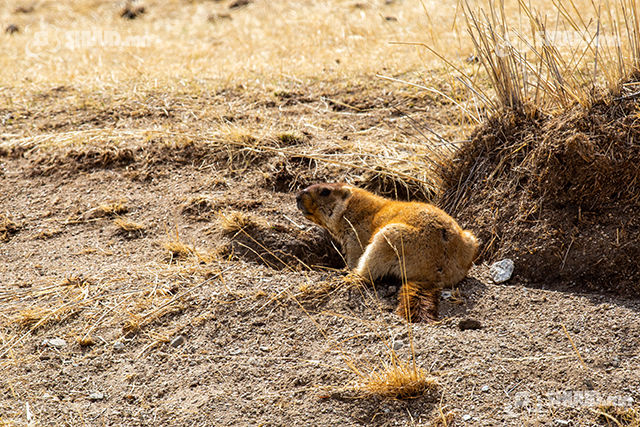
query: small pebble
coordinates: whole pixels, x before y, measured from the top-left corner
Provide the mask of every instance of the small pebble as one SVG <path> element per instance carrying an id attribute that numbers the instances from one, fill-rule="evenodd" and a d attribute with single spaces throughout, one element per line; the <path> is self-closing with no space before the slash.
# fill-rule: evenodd
<path id="1" fill-rule="evenodd" d="M 567 420 L 560 419 L 556 419 L 555 421 L 554 419 L 555 424 L 566 426 L 570 425 L 570 422 Z"/>
<path id="2" fill-rule="evenodd" d="M 268 346 L 261 346 L 258 348 L 262 351 L 266 352 L 270 351 L 270 347 Z"/>
<path id="3" fill-rule="evenodd" d="M 393 350 L 400 350 L 404 345 L 405 344 L 401 341 L 395 341 L 393 345 Z"/>
<path id="4" fill-rule="evenodd" d="M 123 342 L 118 341 L 113 344 L 113 350 L 117 352 L 121 351 L 123 350 L 125 346 Z"/>
<path id="5" fill-rule="evenodd" d="M 460 330 L 464 331 L 465 330 L 473 330 L 480 329 L 482 328 L 482 324 L 478 321 L 474 319 L 465 319 L 460 321 L 458 325 L 460 329 Z"/>
<path id="6" fill-rule="evenodd" d="M 483 392 L 488 392 L 490 389 L 491 388 L 487 385 L 486 385 L 482 387 L 481 390 Z"/>
<path id="7" fill-rule="evenodd" d="M 53 338 L 51 339 L 47 339 L 43 341 L 43 345 L 44 344 L 57 349 L 60 349 L 66 346 L 67 342 L 63 339 L 57 338 Z"/>
<path id="8" fill-rule="evenodd" d="M 170 345 L 175 348 L 181 345 L 185 342 L 185 340 L 184 336 L 180 335 L 177 335 L 170 343 Z"/>
<path id="9" fill-rule="evenodd" d="M 467 421 L 471 420 L 472 416 L 468 414 L 464 414 L 466 415 L 463 415 L 462 419 L 464 420 L 462 421 Z"/>
<path id="10" fill-rule="evenodd" d="M 100 392 L 94 392 L 89 395 L 89 400 L 93 401 L 102 400 L 104 399 L 104 394 Z"/>

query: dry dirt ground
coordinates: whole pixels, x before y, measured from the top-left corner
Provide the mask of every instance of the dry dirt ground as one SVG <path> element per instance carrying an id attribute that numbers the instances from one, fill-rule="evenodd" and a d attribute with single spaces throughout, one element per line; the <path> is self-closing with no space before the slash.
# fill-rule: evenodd
<path id="1" fill-rule="evenodd" d="M 534 424 L 539 425 L 590 425 L 602 422 L 593 411 L 608 398 L 622 405 L 639 399 L 640 302 L 564 289 L 560 282 L 554 289 L 541 289 L 522 283 L 490 284 L 486 266 L 479 266 L 442 305 L 440 324 L 407 326 L 393 312 L 396 285 L 358 291 L 342 286 L 341 264 L 325 236 L 296 212 L 293 192 L 313 181 L 349 178 L 346 168 L 245 145 L 152 139 L 138 141 L 133 137 L 114 146 L 96 144 L 53 148 L 21 147 L 5 150 L 0 160 L 0 205 L 7 225 L 0 247 L 2 287 L 2 377 L 0 417 L 8 425 L 41 424 L 315 425 L 427 425 L 442 416 L 458 425 Z M 82 114 L 56 115 L 64 89 L 42 96 L 43 117 L 16 110 L 9 132 L 40 132 L 51 127 L 84 130 L 129 120 L 129 128 L 173 118 L 154 116 L 152 111 L 131 118 L 122 104 L 105 113 L 85 109 Z M 435 390 L 410 400 L 387 400 L 357 392 L 360 377 L 390 362 L 391 348 L 401 360 L 413 360 L 439 383 Z M 305 104 L 317 106 L 334 124 L 331 135 L 347 136 L 350 128 L 377 121 L 389 134 L 398 130 L 387 122 L 396 110 L 382 107 L 347 115 L 313 98 L 301 106 L 287 106 L 288 98 L 258 112 L 304 116 Z M 323 133 L 286 138 L 276 131 L 273 145 L 300 152 L 329 136 Z M 479 320 L 481 329 L 460 330 L 460 320 Z M 114 222 L 118 218 L 144 227 L 128 232 Z M 238 100 L 233 94 L 218 94 L 214 106 Z M 416 107 L 429 114 L 428 100 Z M 384 100 L 388 93 L 378 92 L 375 100 Z M 198 111 L 198 103 L 182 107 Z M 255 120 L 251 111 L 244 120 Z"/>
<path id="2" fill-rule="evenodd" d="M 38 2 L 33 10 L 20 3 L 5 2 L 0 18 L 19 27 L 19 32 L 2 34 L 11 53 L 0 57 L 0 213 L 0 425 L 615 425 L 633 417 L 640 399 L 640 300 L 581 291 L 580 283 L 551 283 L 546 288 L 514 280 L 498 285 L 490 283 L 487 265 L 474 266 L 468 279 L 443 296 L 438 324 L 409 326 L 395 315 L 397 283 L 382 283 L 360 290 L 344 285 L 341 259 L 327 236 L 296 212 L 294 193 L 317 181 L 346 181 L 392 197 L 428 199 L 436 186 L 427 141 L 437 140 L 431 131 L 457 143 L 471 133 L 469 119 L 435 92 L 454 93 L 451 78 L 436 70 L 409 75 L 398 63 L 418 67 L 420 60 L 375 41 L 395 34 L 450 31 L 456 3 L 425 2 L 437 12 L 425 28 L 414 22 L 423 2 L 303 2 L 276 2 L 279 20 L 262 19 L 270 5 L 256 0 L 238 8 L 229 1 L 145 2 L 146 11 L 131 20 L 121 18 L 112 1 Z M 22 56 L 36 29 L 53 27 L 88 28 L 96 24 L 135 35 L 155 32 L 151 50 L 61 50 L 34 59 Z M 438 386 L 407 400 L 381 398 L 364 390 L 365 378 L 398 360 L 421 367 Z M 436 92 L 378 78 L 379 72 L 434 88 Z M 468 44 L 457 54 L 460 67 L 467 67 Z M 292 37 L 309 27 L 324 37 Z M 465 319 L 479 322 L 479 328 L 464 329 Z M 336 12 L 348 25 L 335 25 Z M 276 36 L 286 29 L 288 36 L 282 43 Z M 461 225 L 474 230 L 473 221 Z"/>

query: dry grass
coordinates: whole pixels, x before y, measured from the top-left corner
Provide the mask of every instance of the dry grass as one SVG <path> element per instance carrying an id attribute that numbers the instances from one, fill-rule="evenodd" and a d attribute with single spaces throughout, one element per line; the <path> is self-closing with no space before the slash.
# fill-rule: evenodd
<path id="1" fill-rule="evenodd" d="M 446 410 L 446 408 L 438 407 L 438 415 L 430 422 L 430 427 L 444 427 L 453 426 L 456 415 L 455 411 Z"/>
<path id="2" fill-rule="evenodd" d="M 186 244 L 181 241 L 177 228 L 174 237 L 170 237 L 162 243 L 164 249 L 169 252 L 170 258 L 170 262 L 176 260 L 191 260 L 200 263 L 211 263 L 216 257 L 214 254 L 197 250 L 195 246 Z"/>
<path id="3" fill-rule="evenodd" d="M 497 114 L 505 109 L 518 112 L 544 111 L 548 112 L 566 108 L 576 103 L 588 106 L 598 99 L 603 89 L 610 92 L 621 92 L 621 83 L 640 68 L 640 10 L 635 0 L 618 0 L 608 3 L 604 11 L 597 3 L 581 8 L 573 1 L 569 5 L 559 2 L 540 6 L 536 9 L 522 0 L 517 14 L 506 13 L 502 2 L 488 1 L 487 10 L 465 0 L 463 4 L 468 31 L 474 44 L 477 56 L 489 79 L 489 86 L 478 84 L 464 72 L 461 80 L 470 90 L 470 94 L 492 114 Z M 555 23 L 549 20 L 549 15 L 558 17 Z"/>
<path id="4" fill-rule="evenodd" d="M 94 338 L 90 336 L 83 336 L 85 337 L 80 337 L 76 340 L 81 347 L 88 347 L 92 346 L 96 344 L 96 342 Z"/>
<path id="5" fill-rule="evenodd" d="M 57 324 L 63 321 L 78 311 L 75 307 L 63 305 L 55 308 L 34 306 L 20 311 L 17 316 L 14 317 L 13 321 L 21 328 L 33 331 L 38 329 L 45 328 L 53 324 Z"/>
<path id="6" fill-rule="evenodd" d="M 327 300 L 337 287 L 335 282 L 331 280 L 327 280 L 318 283 L 306 282 L 298 286 L 297 292 L 295 293 L 294 298 L 302 304 L 316 303 Z"/>
<path id="7" fill-rule="evenodd" d="M 146 226 L 123 217 L 119 217 L 113 220 L 114 225 L 121 231 L 125 233 L 140 233 L 146 229 Z"/>
<path id="8" fill-rule="evenodd" d="M 127 206 L 125 201 L 117 201 L 115 202 L 111 202 L 102 204 L 96 208 L 96 216 L 111 216 L 126 214 L 129 210 Z"/>
<path id="9" fill-rule="evenodd" d="M 430 378 L 424 370 L 416 366 L 415 362 L 403 362 L 394 357 L 390 363 L 382 367 L 371 372 L 362 379 L 362 384 L 358 387 L 365 393 L 385 398 L 398 399 L 403 399 L 419 397 L 437 388 L 437 383 L 434 379 Z"/>
<path id="10" fill-rule="evenodd" d="M 176 238 L 177 239 L 165 241 L 162 246 L 168 251 L 169 251 L 172 257 L 180 259 L 186 259 L 194 255 L 195 255 L 196 251 L 194 247 L 185 244 Z"/>
<path id="11" fill-rule="evenodd" d="M 8 241 L 13 234 L 17 233 L 20 227 L 17 223 L 13 221 L 7 216 L 3 214 L 0 214 L 0 242 L 4 242 Z"/>
<path id="12" fill-rule="evenodd" d="M 252 229 L 257 229 L 265 227 L 266 225 L 264 221 L 250 214 L 239 211 L 233 211 L 229 213 L 220 213 L 219 218 L 219 227 L 222 232 L 227 235 L 234 235 L 243 231 L 249 231 Z"/>
<path id="13" fill-rule="evenodd" d="M 591 411 L 597 416 L 596 420 L 601 424 L 610 427 L 640 427 L 640 410 L 636 407 L 625 407 L 611 405 L 601 406 Z"/>
<path id="14" fill-rule="evenodd" d="M 232 87 L 238 84 L 263 84 L 265 78 L 270 82 L 282 79 L 298 79 L 317 78 L 319 69 L 331 78 L 373 73 L 386 69 L 400 72 L 422 66 L 423 57 L 410 54 L 415 49 L 408 47 L 389 48 L 388 41 L 419 37 L 434 30 L 426 18 L 421 4 L 381 5 L 355 10 L 348 3 L 336 1 L 311 3 L 300 0 L 281 2 L 254 2 L 245 8 L 229 11 L 223 2 L 156 2 L 146 7 L 144 14 L 137 14 L 135 20 L 121 19 L 121 4 L 112 2 L 99 3 L 83 0 L 70 4 L 62 2 L 42 2 L 31 14 L 11 15 L 12 8 L 3 8 L 0 18 L 3 22 L 14 22 L 24 30 L 5 40 L 6 49 L 0 63 L 2 81 L 24 82 L 31 86 L 76 83 L 88 89 L 114 90 L 135 87 L 140 90 L 162 87 L 177 91 L 202 91 L 214 86 Z M 454 22 L 450 7 L 432 9 L 434 22 L 449 30 Z M 91 31 L 103 39 L 82 40 L 78 34 L 82 31 Z M 399 21 L 390 23 L 381 14 L 395 16 Z M 53 60 L 63 54 L 68 60 L 63 62 Z M 228 16 L 228 19 L 207 19 L 211 16 Z M 110 73 L 104 74 L 105 63 L 110 69 Z M 449 37 L 457 39 L 456 32 L 450 32 Z M 64 43 L 68 37 L 75 43 Z M 145 72 L 139 72 L 143 63 Z"/>
<path id="15" fill-rule="evenodd" d="M 39 231 L 34 237 L 35 239 L 42 240 L 46 240 L 56 236 L 62 233 L 63 231 L 64 230 L 57 228 L 53 228 L 55 229 L 47 229 Z"/>

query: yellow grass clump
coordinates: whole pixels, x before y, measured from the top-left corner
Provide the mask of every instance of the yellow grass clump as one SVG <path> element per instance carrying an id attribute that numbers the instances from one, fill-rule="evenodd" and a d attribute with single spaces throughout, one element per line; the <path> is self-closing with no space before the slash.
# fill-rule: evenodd
<path id="1" fill-rule="evenodd" d="M 15 222 L 10 219 L 7 215 L 0 214 L 0 242 L 8 241 L 11 235 L 15 234 L 19 230 L 19 225 Z"/>
<path id="2" fill-rule="evenodd" d="M 51 324 L 58 323 L 65 319 L 74 312 L 74 307 L 64 306 L 55 309 L 51 308 L 41 307 L 34 306 L 20 311 L 13 321 L 22 328 L 35 330 Z"/>
<path id="3" fill-rule="evenodd" d="M 391 363 L 382 368 L 373 371 L 363 378 L 363 382 L 360 386 L 361 390 L 369 394 L 379 396 L 384 398 L 401 399 L 413 398 L 421 396 L 428 392 L 436 389 L 438 383 L 433 379 L 428 377 L 425 371 L 417 366 L 414 362 L 403 362 L 394 357 Z"/>
<path id="4" fill-rule="evenodd" d="M 606 405 L 590 410 L 597 415 L 597 421 L 608 427 L 640 427 L 640 410 L 636 407 L 628 407 L 609 405 Z"/>
<path id="5" fill-rule="evenodd" d="M 114 225 L 120 230 L 127 233 L 142 232 L 146 227 L 143 225 L 127 219 L 122 217 L 120 217 L 113 220 Z"/>
<path id="6" fill-rule="evenodd" d="M 209 263 L 215 259 L 215 255 L 211 253 L 199 251 L 193 246 L 188 245 L 182 242 L 176 229 L 176 236 L 167 240 L 162 243 L 163 248 L 168 251 L 171 257 L 171 260 L 186 260 L 191 259 L 203 263 Z"/>
<path id="7" fill-rule="evenodd" d="M 238 211 L 234 211 L 226 214 L 222 212 L 219 216 L 219 224 L 221 231 L 225 234 L 230 235 L 253 228 L 258 228 L 264 225 L 260 221 L 251 215 Z"/>
<path id="8" fill-rule="evenodd" d="M 101 205 L 97 207 L 97 213 L 101 216 L 108 216 L 121 215 L 128 212 L 128 208 L 123 201 L 119 201 L 115 202 L 106 203 Z"/>

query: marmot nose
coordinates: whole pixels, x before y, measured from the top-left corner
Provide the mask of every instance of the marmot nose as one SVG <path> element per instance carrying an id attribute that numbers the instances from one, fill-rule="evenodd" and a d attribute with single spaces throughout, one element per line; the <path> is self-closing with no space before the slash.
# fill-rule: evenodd
<path id="1" fill-rule="evenodd" d="M 307 189 L 305 189 L 301 191 L 296 195 L 296 201 L 299 202 L 301 201 L 302 196 L 308 192 Z"/>

